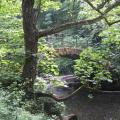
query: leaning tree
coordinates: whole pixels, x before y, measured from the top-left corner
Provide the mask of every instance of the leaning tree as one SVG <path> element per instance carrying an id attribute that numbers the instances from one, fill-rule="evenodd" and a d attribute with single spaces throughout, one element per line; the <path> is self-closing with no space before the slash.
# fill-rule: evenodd
<path id="1" fill-rule="evenodd" d="M 34 7 L 37 0 L 22 0 L 22 7 L 23 25 L 24 34 L 25 52 L 25 60 L 23 69 L 22 76 L 24 79 L 26 91 L 28 91 L 33 90 L 33 86 L 35 78 L 36 78 L 37 70 L 37 62 L 38 44 L 38 39 L 45 36 L 50 35 L 57 33 L 58 33 L 67 29 L 69 29 L 72 27 L 78 26 L 80 27 L 84 25 L 93 24 L 101 20 L 103 20 L 109 25 L 116 24 L 114 23 L 120 22 L 120 20 L 112 21 L 112 22 L 107 19 L 108 15 L 110 12 L 111 11 L 119 6 L 120 6 L 120 2 L 119 0 L 115 1 L 109 0 L 100 0 L 100 2 L 95 5 L 95 4 L 92 3 L 96 1 L 91 2 L 91 0 L 84 0 L 80 3 L 83 4 L 88 4 L 92 9 L 98 13 L 97 18 L 95 14 L 95 17 L 90 19 L 86 19 L 78 21 L 67 22 L 63 24 L 54 26 L 54 27 L 46 29 L 41 31 L 36 28 L 36 24 L 38 19 L 38 12 L 39 14 L 42 12 L 41 9 L 41 4 L 42 0 L 39 0 L 39 7 L 37 8 Z M 46 96 L 45 94 L 44 96 Z"/>

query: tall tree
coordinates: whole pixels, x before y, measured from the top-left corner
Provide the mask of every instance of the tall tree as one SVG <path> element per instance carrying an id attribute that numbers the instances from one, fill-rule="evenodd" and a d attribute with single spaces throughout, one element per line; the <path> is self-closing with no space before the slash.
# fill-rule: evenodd
<path id="1" fill-rule="evenodd" d="M 95 23 L 103 19 L 105 20 L 108 25 L 111 25 L 115 23 L 120 21 L 120 20 L 115 21 L 111 23 L 107 20 L 107 17 L 106 17 L 109 12 L 120 5 L 120 2 L 118 1 L 114 2 L 106 7 L 105 6 L 105 10 L 101 12 L 101 8 L 102 8 L 106 5 L 107 1 L 104 1 L 96 6 L 92 5 L 94 4 L 88 0 L 84 0 L 92 9 L 99 13 L 100 14 L 96 17 L 92 19 L 84 20 L 74 22 L 68 22 L 52 28 L 41 31 L 39 31 L 36 27 L 37 15 L 36 17 L 36 10 L 34 9 L 35 1 L 36 0 L 22 0 L 22 5 L 23 23 L 24 36 L 25 48 L 25 61 L 23 69 L 23 71 L 22 75 L 26 84 L 25 89 L 26 87 L 26 91 L 28 91 L 33 90 L 33 86 L 35 78 L 36 78 L 37 70 L 37 55 L 36 57 L 38 50 L 38 39 L 45 36 L 54 34 L 62 31 L 66 29 L 68 29 L 74 26 L 79 26 L 79 27 L 84 25 L 91 24 Z M 38 12 L 40 13 L 40 11 L 37 11 Z"/>

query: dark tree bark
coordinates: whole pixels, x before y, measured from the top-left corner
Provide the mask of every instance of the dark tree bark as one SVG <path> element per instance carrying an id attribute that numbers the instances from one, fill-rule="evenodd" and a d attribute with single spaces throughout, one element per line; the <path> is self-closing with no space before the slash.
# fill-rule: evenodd
<path id="1" fill-rule="evenodd" d="M 33 6 L 34 6 L 34 0 L 23 0 L 22 2 L 22 6 L 23 22 L 24 37 L 25 51 L 25 62 L 24 64 L 22 76 L 24 79 L 26 90 L 30 91 L 29 90 L 31 89 L 32 91 L 33 87 L 34 79 L 35 79 L 37 72 L 37 59 L 36 55 L 38 50 L 37 44 L 38 42 L 37 31 L 35 27 L 35 22 Z"/>

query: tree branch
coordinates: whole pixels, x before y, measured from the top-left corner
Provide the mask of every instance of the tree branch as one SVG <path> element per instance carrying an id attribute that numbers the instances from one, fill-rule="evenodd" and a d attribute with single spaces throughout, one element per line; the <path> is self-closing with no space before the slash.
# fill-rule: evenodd
<path id="1" fill-rule="evenodd" d="M 88 2 L 89 7 L 90 5 L 92 9 L 96 11 L 104 18 L 105 22 L 109 25 L 109 22 L 102 12 L 101 13 L 100 9 L 96 8 L 89 0 L 84 0 L 87 4 Z"/>
<path id="2" fill-rule="evenodd" d="M 97 9 L 102 9 L 104 7 L 107 2 L 107 0 L 105 0 L 100 4 L 98 4 Z"/>
<path id="3" fill-rule="evenodd" d="M 99 17 L 89 20 L 82 20 L 78 22 L 70 22 L 57 26 L 56 26 L 52 28 L 41 31 L 38 33 L 38 37 L 43 37 L 49 35 L 50 35 L 61 32 L 62 31 L 70 28 L 74 26 L 79 26 L 80 28 L 80 26 L 92 24 L 101 20 L 102 18 L 102 16 L 99 16 Z"/>
<path id="4" fill-rule="evenodd" d="M 119 22 L 120 22 L 120 20 L 116 20 L 116 21 L 110 23 L 109 21 L 109 26 L 110 26 Z"/>
<path id="5" fill-rule="evenodd" d="M 62 102 L 67 100 L 74 96 L 74 94 L 75 96 L 77 92 L 82 88 L 84 87 L 82 86 L 81 86 L 69 95 L 65 97 L 57 97 L 56 95 L 50 94 L 39 92 L 34 92 L 36 93 L 30 92 L 28 92 L 30 93 L 26 95 L 30 98 L 33 98 L 33 95 L 35 99 L 36 99 L 40 97 L 46 97 L 51 98 L 56 101 L 58 102 Z"/>
<path id="6" fill-rule="evenodd" d="M 57 26 L 56 26 L 52 28 L 41 31 L 38 32 L 38 37 L 43 37 L 49 35 L 50 35 L 61 32 L 62 31 L 70 28 L 74 26 L 79 26 L 80 27 L 84 25 L 89 25 L 97 22 L 105 18 L 103 17 L 107 15 L 106 14 L 112 10 L 114 8 L 118 7 L 120 4 L 120 2 L 116 2 L 114 3 L 107 8 L 105 10 L 102 14 L 102 15 L 99 16 L 95 18 L 88 20 L 82 20 L 78 22 L 70 22 Z"/>

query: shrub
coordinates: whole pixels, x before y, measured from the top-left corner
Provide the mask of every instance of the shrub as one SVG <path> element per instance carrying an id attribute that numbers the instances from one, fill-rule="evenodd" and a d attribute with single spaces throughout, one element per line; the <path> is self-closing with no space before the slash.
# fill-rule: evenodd
<path id="1" fill-rule="evenodd" d="M 61 115 L 61 110 L 62 112 L 64 107 L 62 103 L 57 103 L 50 99 L 42 98 L 38 100 L 34 100 L 28 101 L 28 100 L 24 102 L 22 100 L 22 95 L 24 95 L 24 92 L 15 87 L 16 84 L 11 85 L 13 86 L 9 86 L 9 88 L 7 90 L 0 88 L 0 120 L 54 120 L 51 116 L 55 117 L 53 118 L 57 118 L 57 116 L 58 111 L 59 111 Z M 57 113 L 56 114 L 56 115 L 51 113 L 51 115 L 49 116 L 46 114 L 50 114 L 49 113 L 45 113 L 49 111 L 49 108 L 48 111 L 44 111 L 44 105 L 45 103 L 49 103 L 53 105 L 54 104 L 51 109 L 54 110 L 49 112 Z"/>
<path id="2" fill-rule="evenodd" d="M 119 82 L 120 78 L 120 29 L 118 26 L 117 28 L 115 24 L 114 26 L 108 27 L 110 28 L 106 30 L 101 33 L 101 36 L 105 37 L 104 38 L 102 41 L 102 48 L 105 54 L 105 58 L 110 61 L 111 65 L 110 67 L 110 71 L 112 75 L 112 79 L 115 81 Z"/>
<path id="3" fill-rule="evenodd" d="M 102 81 L 107 81 L 112 82 L 111 75 L 109 69 L 109 63 L 110 65 L 109 61 L 108 61 L 103 57 L 105 57 L 103 53 L 99 50 L 98 50 L 90 47 L 86 49 L 80 54 L 80 58 L 74 62 L 76 62 L 76 63 L 74 67 L 75 73 L 75 75 L 79 77 L 82 84 L 84 84 L 88 85 L 89 81 L 90 83 L 91 81 L 94 86 L 95 87 L 100 87 L 101 80 Z"/>
<path id="4" fill-rule="evenodd" d="M 39 61 L 38 62 L 38 72 L 41 73 L 46 74 L 59 75 L 59 72 L 58 67 L 55 61 L 55 52 L 54 48 L 52 48 L 48 46 L 45 44 L 41 43 L 40 45 L 39 43 L 39 53 L 41 54 L 38 54 Z"/>

